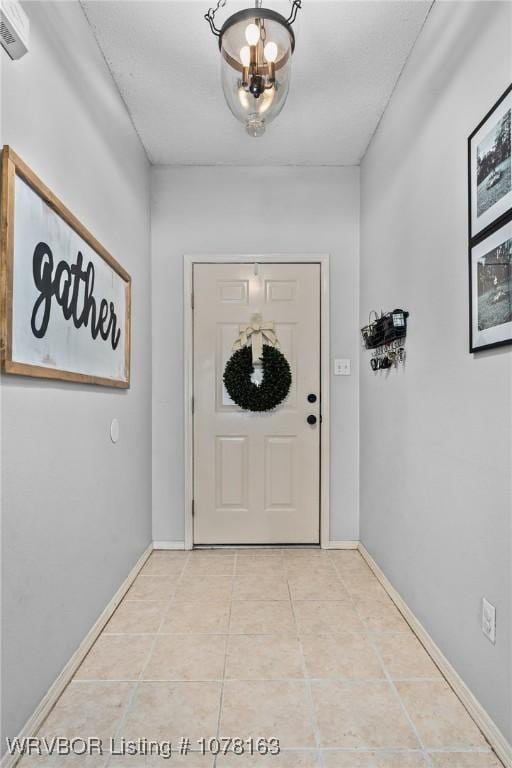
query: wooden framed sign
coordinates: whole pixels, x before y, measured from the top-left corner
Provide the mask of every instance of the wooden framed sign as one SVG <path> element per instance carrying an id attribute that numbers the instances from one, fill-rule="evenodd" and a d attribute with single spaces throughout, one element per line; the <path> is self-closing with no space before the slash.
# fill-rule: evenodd
<path id="1" fill-rule="evenodd" d="M 2 153 L 0 223 L 2 368 L 8 373 L 127 388 L 130 382 L 131 277 L 78 220 L 9 147 L 5 146 Z"/>

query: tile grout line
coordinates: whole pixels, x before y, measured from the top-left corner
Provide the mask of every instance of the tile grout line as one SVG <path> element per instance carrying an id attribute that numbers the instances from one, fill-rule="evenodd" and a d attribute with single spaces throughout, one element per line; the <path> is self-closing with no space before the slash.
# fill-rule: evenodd
<path id="1" fill-rule="evenodd" d="M 356 686 L 361 684 L 386 682 L 388 678 L 378 677 L 346 677 L 340 676 L 318 677 L 303 676 L 299 677 L 241 677 L 229 678 L 227 682 L 300 682 L 306 679 L 315 683 L 320 683 L 326 680 L 345 683 Z M 145 678 L 143 682 L 172 683 L 221 683 L 226 678 Z M 136 683 L 139 678 L 88 678 L 74 681 L 77 685 L 92 683 Z M 413 678 L 409 679 L 401 679 L 393 682 L 412 682 L 416 683 L 431 682 L 439 682 L 439 678 Z M 278 638 L 295 639 L 302 641 L 300 636 L 266 635 L 270 640 Z M 236 638 L 243 637 L 262 637 L 248 634 L 244 635 L 223 636 Z M 168 635 L 155 635 L 156 638 L 169 636 Z M 187 636 L 191 637 L 198 636 L 192 634 Z M 332 638 L 336 635 L 328 635 Z"/>
<path id="2" fill-rule="evenodd" d="M 155 635 L 144 664 L 141 669 L 138 679 L 135 683 L 124 712 L 121 718 L 113 736 L 113 744 L 115 745 L 116 738 L 122 735 L 121 730 L 126 723 L 134 703 L 136 694 L 140 687 L 145 671 L 147 668 L 158 639 L 160 630 L 164 624 L 168 613 L 174 600 L 177 588 L 183 577 L 186 566 L 190 558 L 190 552 L 185 560 L 180 574 L 174 585 L 172 596 L 169 600 L 167 608 L 163 613 L 159 624 L 158 631 Z M 108 759 L 103 768 L 110 768 L 112 757 L 110 753 Z"/>
<path id="3" fill-rule="evenodd" d="M 368 641 L 377 657 L 387 681 L 394 695 L 405 718 L 413 732 L 421 748 L 422 754 L 428 767 L 432 768 L 433 764 L 425 746 L 420 736 L 416 726 L 405 705 L 401 698 L 398 690 L 385 665 L 379 649 L 374 639 L 369 639 Z"/>
<path id="4" fill-rule="evenodd" d="M 304 684 L 308 701 L 311 721 L 313 728 L 316 746 L 317 756 L 319 760 L 321 768 L 325 766 L 323 755 L 321 751 L 321 745 L 322 743 L 320 730 L 318 725 L 311 686 L 311 682 L 307 676 L 307 671 L 304 653 L 301 639 L 299 635 L 297 620 L 289 582 L 287 574 L 287 583 L 292 612 L 295 624 L 297 641 L 299 645 L 299 649 L 301 661 L 301 665 L 304 678 Z"/>
<path id="5" fill-rule="evenodd" d="M 416 738 L 421 748 L 421 752 L 428 768 L 432 768 L 432 761 L 427 752 L 416 727 L 406 708 L 392 679 L 388 672 L 375 639 L 367 633 L 367 642 L 375 653 L 384 675 L 392 692 L 395 697 L 404 716 Z M 341 582 L 346 588 L 341 575 L 335 563 L 334 564 L 335 569 Z M 367 623 L 363 617 L 359 615 L 360 620 L 367 630 L 369 629 Z M 356 603 L 354 599 L 354 608 L 358 614 Z M 349 589 L 347 591 L 353 600 Z M 364 562 L 362 556 L 360 556 L 362 561 Z"/>
<path id="6" fill-rule="evenodd" d="M 238 554 L 235 552 L 234 560 L 232 568 L 232 572 L 231 589 L 229 603 L 228 614 L 227 631 L 225 636 L 224 657 L 223 673 L 222 676 L 217 724 L 217 738 L 220 742 L 220 737 L 224 692 L 224 684 L 226 675 L 228 648 L 228 644 L 230 636 L 229 630 L 230 628 L 233 597 L 235 581 L 237 570 Z M 212 768 L 216 768 L 218 755 L 217 753 L 214 757 Z"/>

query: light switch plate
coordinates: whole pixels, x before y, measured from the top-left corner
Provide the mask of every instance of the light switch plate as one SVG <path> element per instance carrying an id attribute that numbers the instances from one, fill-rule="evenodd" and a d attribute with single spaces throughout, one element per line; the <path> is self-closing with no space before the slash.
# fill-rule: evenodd
<path id="1" fill-rule="evenodd" d="M 495 644 L 496 640 L 496 608 L 484 598 L 482 598 L 482 630 L 484 635 L 489 639 L 491 643 Z"/>
<path id="2" fill-rule="evenodd" d="M 334 375 L 336 376 L 343 375 L 348 376 L 351 372 L 351 363 L 350 359 L 334 359 Z"/>

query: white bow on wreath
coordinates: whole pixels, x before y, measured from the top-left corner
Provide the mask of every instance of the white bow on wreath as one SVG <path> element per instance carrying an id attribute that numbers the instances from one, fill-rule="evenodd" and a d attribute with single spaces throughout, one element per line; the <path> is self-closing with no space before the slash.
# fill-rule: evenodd
<path id="1" fill-rule="evenodd" d="M 239 335 L 233 345 L 233 351 L 237 351 L 243 347 L 251 345 L 252 351 L 252 360 L 253 364 L 262 357 L 263 350 L 263 344 L 266 343 L 274 347 L 279 349 L 279 343 L 276 335 L 274 331 L 274 323 L 270 321 L 263 322 L 262 318 L 260 314 L 255 314 L 248 325 L 243 325 L 239 326 Z"/>

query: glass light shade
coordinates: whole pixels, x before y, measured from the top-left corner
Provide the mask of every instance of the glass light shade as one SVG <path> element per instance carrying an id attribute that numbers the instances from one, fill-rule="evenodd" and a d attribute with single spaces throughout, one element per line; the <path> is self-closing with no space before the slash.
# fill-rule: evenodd
<path id="1" fill-rule="evenodd" d="M 228 105 L 234 116 L 244 124 L 250 136 L 261 136 L 265 131 L 266 126 L 281 112 L 288 94 L 291 70 L 291 58 L 294 47 L 294 37 L 292 29 L 285 19 L 277 12 L 261 8 L 252 8 L 235 14 L 227 20 L 222 29 L 219 41 L 221 56 L 221 75 L 223 91 Z"/>

